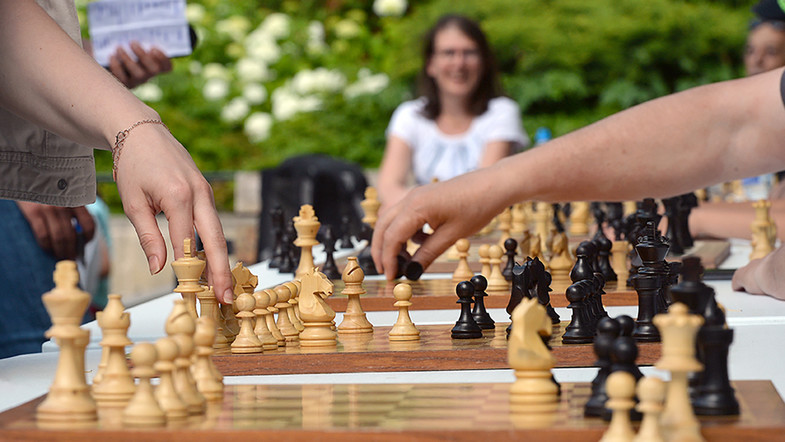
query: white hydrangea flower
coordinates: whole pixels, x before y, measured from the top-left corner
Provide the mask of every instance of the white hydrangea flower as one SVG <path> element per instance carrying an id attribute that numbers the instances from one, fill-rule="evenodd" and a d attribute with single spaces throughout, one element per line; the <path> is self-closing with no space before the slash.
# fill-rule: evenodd
<path id="1" fill-rule="evenodd" d="M 216 33 L 227 35 L 234 41 L 241 41 L 246 35 L 251 26 L 250 22 L 245 16 L 235 15 L 228 18 L 218 21 L 215 26 Z"/>
<path id="2" fill-rule="evenodd" d="M 221 78 L 212 78 L 208 79 L 204 86 L 202 92 L 206 100 L 213 101 L 219 100 L 224 98 L 228 95 L 229 91 L 229 83 L 225 80 Z"/>
<path id="3" fill-rule="evenodd" d="M 372 74 L 370 70 L 363 68 L 358 73 L 358 80 L 354 83 L 346 87 L 344 91 L 344 98 L 351 99 L 361 95 L 370 95 L 379 93 L 389 85 L 389 78 L 385 73 Z"/>
<path id="4" fill-rule="evenodd" d="M 250 112 L 250 106 L 243 97 L 236 97 L 229 101 L 223 108 L 221 112 L 221 119 L 226 122 L 233 123 L 240 121 Z"/>
<path id="5" fill-rule="evenodd" d="M 276 120 L 282 121 L 287 120 L 296 114 L 302 112 L 310 112 L 320 109 L 322 102 L 318 97 L 312 96 L 307 96 L 303 97 L 291 90 L 289 85 L 285 85 L 275 90 L 271 96 L 272 104 L 272 113 Z"/>
<path id="6" fill-rule="evenodd" d="M 209 63 L 203 66 L 202 73 L 205 79 L 218 79 L 227 80 L 231 77 L 227 68 L 221 64 L 217 63 Z"/>
<path id="7" fill-rule="evenodd" d="M 373 9 L 374 13 L 381 17 L 388 16 L 399 17 L 403 15 L 407 7 L 407 0 L 374 0 Z"/>
<path id="8" fill-rule="evenodd" d="M 195 76 L 201 74 L 203 70 L 203 66 L 202 63 L 196 60 L 193 60 L 189 62 L 188 69 L 190 74 Z"/>
<path id="9" fill-rule="evenodd" d="M 273 120 L 270 114 L 261 112 L 254 112 L 246 120 L 244 126 L 244 132 L 251 142 L 256 143 L 263 141 L 268 138 L 273 124 Z"/>
<path id="10" fill-rule="evenodd" d="M 323 67 L 320 67 L 313 70 L 301 70 L 291 79 L 291 86 L 294 92 L 301 95 L 305 95 L 317 92 L 335 92 L 343 89 L 346 83 L 346 78 L 342 73 L 336 70 L 329 70 Z"/>
<path id="11" fill-rule="evenodd" d="M 236 68 L 239 79 L 245 82 L 266 81 L 269 77 L 267 65 L 259 60 L 250 58 L 243 58 L 237 62 Z"/>
<path id="12" fill-rule="evenodd" d="M 189 3 L 186 7 L 185 15 L 188 22 L 194 24 L 199 24 L 203 21 L 206 14 L 206 11 L 204 6 L 200 4 Z"/>
<path id="13" fill-rule="evenodd" d="M 325 38 L 325 32 L 324 25 L 319 21 L 314 20 L 310 22 L 307 29 L 308 37 L 309 41 L 319 41 L 324 42 Z"/>
<path id="14" fill-rule="evenodd" d="M 265 102 L 267 98 L 267 92 L 266 88 L 262 85 L 257 83 L 250 83 L 245 85 L 242 92 L 242 95 L 248 103 L 252 105 L 256 105 L 261 104 Z"/>
<path id="15" fill-rule="evenodd" d="M 343 19 L 335 24 L 334 29 L 336 36 L 343 39 L 351 39 L 358 36 L 361 30 L 359 25 L 355 21 L 348 19 Z"/>
<path id="16" fill-rule="evenodd" d="M 289 35 L 290 29 L 290 17 L 283 13 L 270 13 L 264 20 L 258 28 L 263 32 L 278 40 L 285 38 Z"/>
<path id="17" fill-rule="evenodd" d="M 274 38 L 267 34 L 258 30 L 256 30 L 247 36 L 244 44 L 246 48 L 248 57 L 258 60 L 268 65 L 272 64 L 279 60 L 281 56 L 281 50 Z"/>
<path id="18" fill-rule="evenodd" d="M 163 96 L 163 93 L 161 89 L 158 85 L 149 82 L 139 85 L 131 91 L 141 100 L 147 102 L 156 102 L 161 100 Z"/>

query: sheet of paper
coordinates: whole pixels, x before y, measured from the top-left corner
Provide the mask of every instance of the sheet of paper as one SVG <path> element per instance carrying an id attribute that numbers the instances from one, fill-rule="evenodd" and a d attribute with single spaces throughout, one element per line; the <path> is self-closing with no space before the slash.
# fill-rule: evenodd
<path id="1" fill-rule="evenodd" d="M 110 57 L 116 53 L 118 47 L 123 47 L 130 56 L 135 59 L 134 55 L 130 48 L 130 42 L 134 41 L 139 43 L 147 50 L 153 47 L 160 49 L 169 57 L 185 56 L 192 52 L 188 25 L 185 15 L 186 0 L 102 0 L 88 4 L 88 22 L 94 57 L 98 63 L 104 66 L 108 66 Z"/>

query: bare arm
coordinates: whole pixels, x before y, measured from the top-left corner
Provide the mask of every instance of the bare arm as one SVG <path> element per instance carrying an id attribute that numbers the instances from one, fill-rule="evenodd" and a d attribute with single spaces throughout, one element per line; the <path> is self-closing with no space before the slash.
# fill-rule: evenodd
<path id="1" fill-rule="evenodd" d="M 382 215 L 376 226 L 373 242 L 373 254 L 378 266 L 390 277 L 394 275 L 396 254 L 405 240 L 426 222 L 436 231 L 415 254 L 414 259 L 427 266 L 454 241 L 478 230 L 505 207 L 519 201 L 532 200 L 557 201 L 592 200 L 620 200 L 671 196 L 721 181 L 750 176 L 785 168 L 785 155 L 780 141 L 785 135 L 785 113 L 778 91 L 782 69 L 752 77 L 700 87 L 648 102 L 607 118 L 587 127 L 551 141 L 544 146 L 505 159 L 491 166 L 446 182 L 415 189 L 399 204 Z"/>
<path id="2" fill-rule="evenodd" d="M 407 143 L 395 135 L 391 135 L 388 139 L 383 158 L 380 166 L 377 186 L 382 204 L 381 210 L 391 207 L 403 198 L 410 189 L 407 182 L 412 167 L 411 154 L 411 149 Z"/>
<path id="3" fill-rule="evenodd" d="M 692 210 L 689 218 L 690 232 L 697 237 L 728 238 L 736 238 L 751 239 L 751 225 L 755 217 L 755 210 L 750 202 L 733 203 L 729 202 L 718 202 L 716 203 L 705 203 Z M 773 200 L 770 213 L 778 226 L 785 226 L 785 200 Z M 785 231 L 777 230 L 781 239 L 785 239 Z"/>
<path id="4" fill-rule="evenodd" d="M 486 144 L 483 151 L 483 154 L 480 160 L 479 168 L 487 167 L 510 155 L 511 151 L 512 143 L 505 141 L 493 141 Z"/>
<path id="5" fill-rule="evenodd" d="M 24 118 L 76 142 L 104 149 L 111 147 L 118 132 L 141 120 L 159 117 L 156 112 L 142 103 L 113 77 L 96 63 L 32 0 L 0 0 L 0 96 L 0 104 Z M 151 272 L 158 272 L 166 262 L 166 248 L 154 217 L 162 210 L 169 220 L 169 227 L 176 258 L 183 255 L 183 238 L 192 237 L 195 226 L 204 241 L 209 264 L 210 279 L 218 297 L 224 299 L 232 294 L 225 240 L 212 197 L 211 189 L 184 148 L 162 126 L 146 124 L 138 127 L 128 136 L 118 168 L 118 188 L 127 214 L 134 225 L 148 259 Z"/>
<path id="6" fill-rule="evenodd" d="M 737 270 L 733 275 L 732 286 L 733 290 L 739 290 L 754 294 L 765 294 L 780 299 L 785 300 L 785 272 L 781 271 L 785 263 L 785 248 L 781 247 L 762 259 L 753 260 L 747 265 Z"/>

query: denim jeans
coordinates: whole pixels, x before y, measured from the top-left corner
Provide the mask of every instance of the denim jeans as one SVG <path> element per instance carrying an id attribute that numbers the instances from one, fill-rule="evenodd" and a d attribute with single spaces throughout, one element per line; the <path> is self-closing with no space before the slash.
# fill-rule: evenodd
<path id="1" fill-rule="evenodd" d="M 40 248 L 27 221 L 22 214 L 14 201 L 0 199 L 0 359 L 20 354 L 40 352 L 42 343 L 46 340 L 44 333 L 52 324 L 42 302 L 41 296 L 54 287 L 53 276 L 56 260 L 54 256 Z"/>

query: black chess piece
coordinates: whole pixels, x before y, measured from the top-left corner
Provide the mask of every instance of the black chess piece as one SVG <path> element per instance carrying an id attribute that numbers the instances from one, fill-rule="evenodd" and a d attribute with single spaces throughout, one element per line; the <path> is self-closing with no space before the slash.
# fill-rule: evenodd
<path id="1" fill-rule="evenodd" d="M 513 269 L 513 277 L 511 289 L 511 295 L 506 307 L 506 311 L 512 318 L 512 312 L 520 303 L 524 297 L 527 297 L 530 274 L 528 267 L 524 265 L 515 265 Z M 512 327 L 512 323 L 506 328 L 507 336 L 511 333 Z"/>
<path id="2" fill-rule="evenodd" d="M 683 226 L 679 219 L 681 213 L 680 206 L 681 198 L 678 196 L 675 197 L 665 198 L 662 200 L 665 211 L 664 215 L 668 221 L 668 225 L 665 236 L 668 240 L 670 245 L 669 254 L 676 256 L 681 256 L 684 252 L 684 248 L 678 239 L 683 235 L 680 235 L 677 230 Z"/>
<path id="3" fill-rule="evenodd" d="M 572 314 L 571 321 L 565 329 L 562 339 L 563 344 L 582 344 L 592 342 L 594 335 L 591 325 L 586 299 L 588 294 L 587 286 L 579 281 L 568 287 L 566 291 L 566 297 L 570 304 L 566 307 L 572 310 Z"/>
<path id="4" fill-rule="evenodd" d="M 337 266 L 334 257 L 334 253 L 336 250 L 336 240 L 333 235 L 332 228 L 329 224 L 323 226 L 322 238 L 321 238 L 326 256 L 325 262 L 322 268 L 321 272 L 330 279 L 340 279 L 342 275 Z"/>
<path id="5" fill-rule="evenodd" d="M 624 233 L 623 204 L 619 202 L 605 202 L 606 208 L 607 222 L 614 232 L 614 241 L 622 241 Z"/>
<path id="6" fill-rule="evenodd" d="M 619 336 L 632 336 L 635 324 L 634 320 L 630 316 L 626 315 L 618 315 L 615 319 L 619 325 Z"/>
<path id="7" fill-rule="evenodd" d="M 294 256 L 298 248 L 293 243 L 296 237 L 295 231 L 292 223 L 287 223 L 284 228 L 282 239 L 282 246 L 281 261 L 278 269 L 280 273 L 293 273 L 297 267 L 297 263 Z"/>
<path id="8" fill-rule="evenodd" d="M 341 250 L 342 249 L 350 249 L 354 247 L 352 239 L 351 224 L 351 218 L 347 215 L 342 215 L 341 220 L 342 234 L 339 240 Z"/>
<path id="9" fill-rule="evenodd" d="M 557 233 L 564 233 L 565 229 L 560 217 L 561 209 L 559 203 L 552 203 L 553 212 L 552 223 Z"/>
<path id="10" fill-rule="evenodd" d="M 594 247 L 590 241 L 582 241 L 576 249 L 577 260 L 570 272 L 570 277 L 572 282 L 576 282 L 581 280 L 588 279 L 593 277 L 594 269 L 590 260 Z"/>
<path id="11" fill-rule="evenodd" d="M 599 369 L 598 373 L 591 383 L 591 395 L 585 405 L 584 412 L 585 416 L 601 417 L 605 409 L 605 404 L 608 399 L 606 388 L 606 383 L 607 377 L 610 373 L 612 363 L 611 356 L 613 349 L 613 345 L 620 332 L 620 326 L 617 320 L 609 317 L 605 317 L 600 319 L 597 324 L 597 330 L 593 345 L 594 351 L 597 358 L 595 364 Z"/>
<path id="12" fill-rule="evenodd" d="M 602 228 L 599 227 L 592 240 L 592 242 L 595 246 L 597 250 L 597 266 L 606 281 L 617 281 L 618 277 L 611 265 L 610 258 L 612 246 L 612 242 L 606 236 Z"/>
<path id="13" fill-rule="evenodd" d="M 638 275 L 633 281 L 638 298 L 638 314 L 634 331 L 632 336 L 639 341 L 646 342 L 659 342 L 661 338 L 658 330 L 652 321 L 657 312 L 657 298 L 661 285 L 660 276 L 656 275 Z"/>
<path id="14" fill-rule="evenodd" d="M 692 209 L 698 206 L 698 199 L 694 192 L 690 192 L 685 194 L 681 195 L 681 202 L 679 206 L 681 213 L 678 218 L 678 222 L 682 225 L 677 230 L 677 234 L 681 235 L 678 239 L 679 243 L 686 249 L 693 247 L 694 243 L 694 240 L 690 232 L 688 219 Z"/>
<path id="15" fill-rule="evenodd" d="M 272 257 L 268 265 L 271 268 L 279 268 L 283 260 L 284 248 L 283 235 L 284 237 L 284 216 L 282 208 L 280 206 L 276 206 L 270 213 L 272 230 L 273 230 L 274 241 L 272 251 Z"/>
<path id="16" fill-rule="evenodd" d="M 638 356 L 638 348 L 634 338 L 622 335 L 616 338 L 613 343 L 613 348 L 611 354 L 611 360 L 612 362 L 610 372 L 623 371 L 631 374 L 635 378 L 636 382 L 641 379 L 643 375 L 635 362 Z M 642 420 L 642 414 L 634 408 L 630 410 L 630 418 L 634 421 Z M 606 408 L 602 416 L 604 420 L 610 420 L 612 415 L 612 411 Z M 637 395 L 633 399 L 638 403 Z"/>
<path id="17" fill-rule="evenodd" d="M 516 251 L 518 245 L 517 241 L 513 238 L 507 238 L 504 242 L 505 255 L 507 259 L 505 266 L 502 272 L 502 274 L 507 281 L 512 281 L 512 270 L 515 265 L 515 261 Z"/>
<path id="18" fill-rule="evenodd" d="M 423 273 L 424 269 L 422 265 L 418 261 L 409 260 L 406 264 L 403 271 L 403 276 L 405 276 L 408 280 L 415 281 L 419 279 Z"/>
<path id="19" fill-rule="evenodd" d="M 546 308 L 546 312 L 554 325 L 560 324 L 560 317 L 551 304 L 550 293 L 552 290 L 550 287 L 552 280 L 550 273 L 545 270 L 545 265 L 537 257 L 525 263 L 529 268 L 530 277 L 529 280 L 533 290 L 534 294 L 538 300 L 538 302 Z"/>
<path id="20" fill-rule="evenodd" d="M 360 239 L 365 239 L 367 243 L 366 247 L 361 250 L 357 257 L 358 259 L 358 264 L 362 269 L 366 276 L 371 275 L 378 275 L 371 253 L 371 242 L 373 234 L 373 230 L 369 225 L 364 223 L 362 229 Z"/>
<path id="21" fill-rule="evenodd" d="M 457 302 L 461 307 L 460 317 L 451 331 L 451 337 L 454 339 L 467 339 L 482 338 L 482 330 L 472 316 L 472 305 L 474 293 L 474 285 L 469 281 L 462 281 L 456 287 L 456 293 L 460 299 Z"/>
<path id="22" fill-rule="evenodd" d="M 484 297 L 488 296 L 485 291 L 487 287 L 487 279 L 482 275 L 479 274 L 472 277 L 470 281 L 474 287 L 474 307 L 472 311 L 472 315 L 478 325 L 483 329 L 495 329 L 495 323 L 486 310 L 484 303 Z"/>

